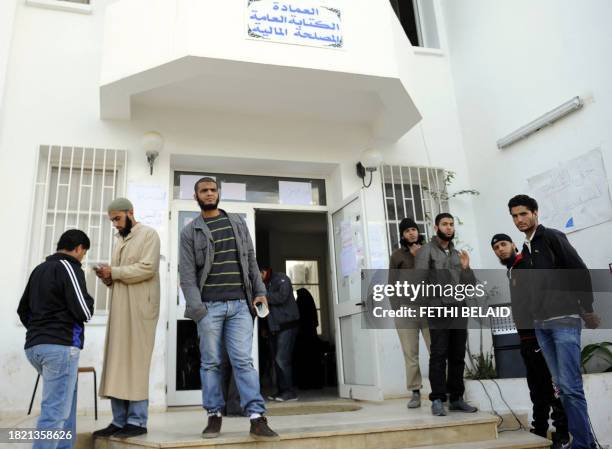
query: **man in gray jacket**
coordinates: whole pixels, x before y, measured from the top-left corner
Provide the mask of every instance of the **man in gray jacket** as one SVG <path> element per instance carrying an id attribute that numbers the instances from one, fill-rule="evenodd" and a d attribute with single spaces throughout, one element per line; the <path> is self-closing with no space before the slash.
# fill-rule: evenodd
<path id="1" fill-rule="evenodd" d="M 430 349 L 429 376 L 431 387 L 432 415 L 437 416 L 446 416 L 444 405 L 447 399 L 447 392 L 450 396 L 450 410 L 471 413 L 478 410 L 463 400 L 464 388 L 463 375 L 465 367 L 465 358 L 467 335 L 467 318 L 448 318 L 429 318 L 429 325 L 431 342 Z M 441 213 L 436 216 L 434 229 L 436 233 L 431 242 L 423 246 L 416 255 L 415 268 L 427 285 L 443 287 L 460 284 L 474 284 L 475 278 L 469 264 L 469 254 L 465 251 L 457 251 L 452 242 L 455 233 L 453 216 L 447 213 Z M 444 306 L 450 309 L 458 309 L 462 305 L 453 297 L 429 297 L 428 299 L 430 306 Z"/>
<path id="2" fill-rule="evenodd" d="M 255 307 L 261 303 L 267 306 L 266 291 L 257 265 L 253 244 L 246 223 L 239 215 L 228 213 L 218 208 L 219 192 L 217 183 L 213 178 L 203 177 L 194 186 L 194 197 L 203 212 L 181 231 L 179 274 L 181 286 L 186 300 L 185 317 L 195 320 L 197 326 L 201 359 L 201 375 L 203 406 L 208 412 L 208 423 L 201 435 L 205 438 L 214 438 L 219 435 L 222 422 L 221 411 L 225 405 L 222 390 L 222 373 L 221 368 L 224 344 L 228 354 L 241 400 L 241 406 L 250 417 L 250 435 L 257 439 L 271 439 L 279 437 L 268 425 L 265 416 L 265 404 L 260 392 L 259 376 L 253 365 L 251 354 L 253 334 L 253 319 Z"/>

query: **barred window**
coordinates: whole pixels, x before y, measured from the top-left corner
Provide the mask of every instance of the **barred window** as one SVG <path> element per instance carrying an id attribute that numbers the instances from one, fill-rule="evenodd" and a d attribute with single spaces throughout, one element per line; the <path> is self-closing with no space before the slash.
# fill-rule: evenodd
<path id="1" fill-rule="evenodd" d="M 400 239 L 399 224 L 403 218 L 410 217 L 419 225 L 421 234 L 429 241 L 433 232 L 433 222 L 437 214 L 449 211 L 446 186 L 446 171 L 438 168 L 396 166 L 384 165 L 381 168 L 381 175 L 385 200 L 385 210 L 388 235 L 389 251 L 391 252 L 400 246 Z"/>
<path id="2" fill-rule="evenodd" d="M 64 231 L 75 228 L 84 231 L 91 241 L 91 247 L 83 263 L 89 293 L 94 297 L 96 313 L 106 313 L 108 305 L 108 290 L 97 278 L 91 267 L 100 263 L 110 263 L 113 240 L 113 229 L 107 216 L 106 207 L 113 198 L 124 195 L 126 180 L 126 172 L 127 152 L 123 150 L 57 146 L 40 146 L 39 153 L 36 184 L 33 205 L 31 239 L 29 252 L 31 269 L 44 260 L 46 256 L 55 252 L 58 239 Z"/>

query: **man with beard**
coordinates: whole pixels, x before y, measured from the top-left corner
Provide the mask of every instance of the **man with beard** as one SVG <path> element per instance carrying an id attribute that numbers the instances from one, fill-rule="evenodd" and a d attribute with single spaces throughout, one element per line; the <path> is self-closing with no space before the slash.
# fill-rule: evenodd
<path id="1" fill-rule="evenodd" d="M 149 382 L 149 372 L 155 337 L 155 330 L 159 314 L 160 294 L 159 275 L 160 241 L 155 230 L 136 221 L 132 204 L 127 198 L 117 198 L 108 207 L 108 215 L 117 232 L 117 241 L 112 254 L 111 265 L 101 265 L 96 270 L 96 274 L 111 290 L 102 375 L 99 394 L 104 398 L 110 398 L 114 421 L 108 426 L 93 433 L 93 437 L 113 437 L 126 438 L 147 433 Z"/>
<path id="2" fill-rule="evenodd" d="M 543 270 L 530 274 L 530 303 L 537 340 L 541 348 L 554 383 L 560 391 L 560 398 L 567 416 L 569 431 L 572 436 L 572 449 L 590 449 L 596 447 L 591 428 L 583 386 L 581 367 L 581 332 L 583 319 L 587 328 L 594 329 L 600 325 L 600 319 L 593 309 L 593 297 L 589 276 L 584 262 L 562 232 L 538 224 L 538 205 L 536 200 L 526 195 L 517 195 L 509 200 L 508 208 L 517 229 L 525 234 L 526 239 L 523 246 L 522 255 L 528 268 L 532 270 Z"/>
<path id="3" fill-rule="evenodd" d="M 510 287 L 511 299 L 514 319 L 520 339 L 520 352 L 526 367 L 527 382 L 533 407 L 532 433 L 547 438 L 549 423 L 549 416 L 551 416 L 556 431 L 552 435 L 552 449 L 563 449 L 569 440 L 567 418 L 560 400 L 555 397 L 554 388 L 550 374 L 533 328 L 533 319 L 530 315 L 528 302 L 529 296 L 526 290 L 528 283 L 528 272 L 518 270 L 527 268 L 523 254 L 519 253 L 511 238 L 505 234 L 495 234 L 491 241 L 492 249 L 502 265 L 506 266 Z"/>
<path id="4" fill-rule="evenodd" d="M 208 416 L 207 426 L 202 433 L 202 438 L 216 438 L 220 433 L 222 421 L 221 412 L 224 406 L 221 365 L 224 345 L 231 363 L 243 410 L 250 416 L 250 435 L 257 439 L 271 439 L 279 437 L 268 425 L 265 416 L 265 404 L 260 392 L 259 376 L 253 365 L 251 354 L 255 308 L 260 304 L 267 307 L 266 292 L 255 257 L 254 247 L 246 223 L 239 215 L 228 213 L 218 208 L 219 194 L 217 182 L 208 176 L 197 181 L 194 186 L 194 197 L 203 212 L 182 230 L 180 244 L 180 283 L 186 299 L 185 317 L 192 319 L 197 325 L 201 357 L 201 377 L 203 406 Z"/>
<path id="5" fill-rule="evenodd" d="M 432 390 L 430 396 L 432 403 L 432 415 L 443 416 L 447 414 L 443 404 L 447 401 L 447 394 L 451 396 L 449 410 L 470 413 L 476 412 L 477 408 L 466 403 L 463 398 L 464 390 L 463 374 L 465 367 L 465 356 L 467 336 L 467 318 L 438 317 L 428 319 L 431 339 L 429 369 L 429 377 Z M 444 291 L 446 286 L 460 284 L 474 284 L 476 280 L 469 264 L 469 255 L 465 250 L 460 252 L 456 250 L 452 242 L 455 232 L 453 216 L 447 212 L 436 215 L 434 229 L 436 233 L 431 242 L 425 245 L 417 252 L 415 266 L 419 277 L 429 286 L 441 286 Z M 429 305 L 458 310 L 460 303 L 456 298 L 441 297 L 426 297 Z"/>
<path id="6" fill-rule="evenodd" d="M 426 318 L 409 319 L 396 319 L 396 327 L 402 348 L 405 364 L 406 382 L 408 391 L 412 391 L 412 396 L 407 405 L 408 408 L 417 408 L 421 406 L 421 399 L 420 390 L 422 386 L 422 379 L 419 364 L 419 329 L 422 334 L 428 350 L 430 346 L 430 336 Z M 389 284 L 394 286 L 397 281 L 409 281 L 410 277 L 408 272 L 401 270 L 412 270 L 415 266 L 415 257 L 423 242 L 418 226 L 412 218 L 404 218 L 399 225 L 401 247 L 397 249 L 392 253 L 389 264 L 390 274 Z M 407 304 L 400 303 L 396 297 L 391 298 L 392 307 L 396 309 Z"/>

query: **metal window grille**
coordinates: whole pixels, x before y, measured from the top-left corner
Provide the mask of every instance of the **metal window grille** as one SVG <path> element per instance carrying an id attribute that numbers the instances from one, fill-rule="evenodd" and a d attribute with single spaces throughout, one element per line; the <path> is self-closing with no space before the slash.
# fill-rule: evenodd
<path id="1" fill-rule="evenodd" d="M 438 213 L 449 211 L 445 180 L 445 170 L 437 168 L 421 167 L 413 167 L 382 165 L 381 170 L 381 175 L 383 186 L 389 250 L 391 252 L 400 246 L 400 239 L 399 224 L 403 218 L 410 217 L 420 226 L 420 230 L 427 240 L 431 238 L 433 231 L 433 220 Z"/>
<path id="2" fill-rule="evenodd" d="M 95 299 L 95 307 L 98 314 L 107 312 L 109 291 L 97 278 L 91 267 L 97 263 L 110 263 L 113 240 L 113 229 L 107 217 L 106 206 L 114 198 L 124 194 L 126 183 L 126 174 L 127 152 L 123 150 L 43 145 L 39 150 L 33 211 L 30 250 L 30 270 L 44 259 L 44 257 L 55 252 L 57 242 L 62 233 L 69 229 L 81 229 L 89 236 L 91 246 L 83 263 L 86 277 L 88 291 Z"/>

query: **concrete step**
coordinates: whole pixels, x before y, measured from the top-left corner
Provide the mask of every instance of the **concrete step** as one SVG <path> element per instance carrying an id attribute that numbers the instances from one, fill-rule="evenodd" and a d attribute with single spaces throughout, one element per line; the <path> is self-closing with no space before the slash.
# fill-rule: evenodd
<path id="1" fill-rule="evenodd" d="M 418 449 L 548 449 L 552 441 L 537 436 L 525 431 L 507 431 L 499 434 L 499 438 L 485 441 L 464 443 L 439 444 L 427 446 L 418 447 Z"/>
<path id="2" fill-rule="evenodd" d="M 473 446 L 476 442 L 495 440 L 497 436 L 496 417 L 481 412 L 473 415 L 455 414 L 445 417 L 435 417 L 424 415 L 410 419 L 388 417 L 381 421 L 371 420 L 360 422 L 334 422 L 334 415 L 328 415 L 325 426 L 320 422 L 313 426 L 297 427 L 286 427 L 272 423 L 271 426 L 280 433 L 279 439 L 274 441 L 256 441 L 248 435 L 248 419 L 238 419 L 241 423 L 240 430 L 236 430 L 237 421 L 226 427 L 226 420 L 220 438 L 206 441 L 200 437 L 201 426 L 189 429 L 167 428 L 163 431 L 151 431 L 144 437 L 125 440 L 113 438 L 95 440 L 94 449 L 190 448 L 215 449 L 334 449 L 342 448 L 359 449 L 403 449 L 409 447 L 463 443 Z"/>

